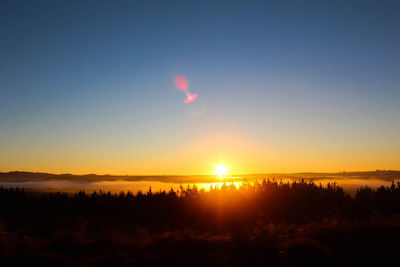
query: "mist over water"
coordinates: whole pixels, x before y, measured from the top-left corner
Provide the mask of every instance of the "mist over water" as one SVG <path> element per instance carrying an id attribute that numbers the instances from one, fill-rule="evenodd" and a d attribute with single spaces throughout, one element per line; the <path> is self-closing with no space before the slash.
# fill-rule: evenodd
<path id="1" fill-rule="evenodd" d="M 237 188 L 246 183 L 261 183 L 263 179 L 257 178 L 229 177 L 216 182 L 174 182 L 152 181 L 131 181 L 120 179 L 112 181 L 77 181 L 61 180 L 39 181 L 22 181 L 18 182 L 10 181 L 0 181 L 0 185 L 7 188 L 14 187 L 23 188 L 27 191 L 44 192 L 61 192 L 74 193 L 83 190 L 88 193 L 99 191 L 117 193 L 123 191 L 125 192 L 130 191 L 134 193 L 139 191 L 146 192 L 151 188 L 151 192 L 164 191 L 168 191 L 172 189 L 175 191 L 179 190 L 181 186 L 185 188 L 188 186 L 195 186 L 199 189 L 209 190 L 212 187 L 221 187 L 223 184 L 230 185 L 234 184 Z M 277 178 L 276 181 L 284 183 L 298 181 L 302 179 L 315 182 L 318 185 L 327 186 L 328 183 L 335 183 L 351 195 L 354 195 L 357 189 L 363 186 L 367 186 L 374 189 L 383 186 L 390 186 L 393 180 L 374 178 L 339 178 L 335 179 L 317 178 Z M 400 179 L 393 179 L 394 183 Z M 272 180 L 273 178 L 265 178 Z"/>

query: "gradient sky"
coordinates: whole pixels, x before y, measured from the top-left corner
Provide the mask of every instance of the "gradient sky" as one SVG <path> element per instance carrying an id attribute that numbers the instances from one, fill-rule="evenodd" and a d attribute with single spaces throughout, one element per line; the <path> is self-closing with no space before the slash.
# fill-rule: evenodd
<path id="1" fill-rule="evenodd" d="M 400 1 L 54 1 L 3 1 L 0 5 L 0 171 L 41 171 L 58 173 L 139 174 L 208 174 L 213 172 L 215 164 L 222 162 L 229 167 L 229 173 L 247 173 L 400 169 Z M 199 95 L 195 102 L 184 105 L 185 94 L 174 87 L 173 81 L 176 74 L 183 74 L 189 79 L 189 91 Z"/>

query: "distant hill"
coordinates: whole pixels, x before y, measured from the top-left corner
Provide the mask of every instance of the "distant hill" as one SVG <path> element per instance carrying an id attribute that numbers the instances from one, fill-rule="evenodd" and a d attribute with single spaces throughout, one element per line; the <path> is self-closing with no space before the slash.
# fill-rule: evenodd
<path id="1" fill-rule="evenodd" d="M 191 176 L 169 175 L 128 175 L 124 176 L 116 175 L 104 175 L 88 174 L 84 175 L 62 174 L 56 174 L 32 172 L 24 172 L 15 171 L 11 172 L 0 172 L 0 182 L 26 182 L 57 181 L 64 180 L 68 181 L 83 182 L 116 181 L 116 180 L 135 181 L 151 181 L 175 183 L 219 182 L 222 180 L 217 177 L 210 175 L 197 175 Z M 240 180 L 246 179 L 250 180 L 271 179 L 282 179 L 286 178 L 297 179 L 310 179 L 314 180 L 323 179 L 379 179 L 389 181 L 400 179 L 400 171 L 388 170 L 377 170 L 375 171 L 351 172 L 327 173 L 312 173 L 314 172 L 285 174 L 286 173 L 264 174 L 251 174 L 233 175 L 224 179 L 225 181 Z"/>

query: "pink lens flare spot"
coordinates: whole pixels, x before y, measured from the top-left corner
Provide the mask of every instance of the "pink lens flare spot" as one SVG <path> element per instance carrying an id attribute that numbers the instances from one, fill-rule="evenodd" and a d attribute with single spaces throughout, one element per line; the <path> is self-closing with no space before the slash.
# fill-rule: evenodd
<path id="1" fill-rule="evenodd" d="M 177 89 L 185 91 L 185 89 L 186 91 L 189 85 L 188 81 L 186 77 L 182 75 L 176 75 L 174 81 L 174 83 Z"/>
<path id="2" fill-rule="evenodd" d="M 186 77 L 183 75 L 177 74 L 174 79 L 174 83 L 177 89 L 181 90 L 181 91 L 185 92 L 186 96 L 186 98 L 184 101 L 185 104 L 188 104 L 194 102 L 198 96 L 198 94 L 191 94 L 188 89 L 189 83 Z"/>
<path id="3" fill-rule="evenodd" d="M 195 101 L 198 96 L 198 94 L 188 94 L 187 97 L 184 102 L 186 104 L 193 103 L 191 102 Z"/>

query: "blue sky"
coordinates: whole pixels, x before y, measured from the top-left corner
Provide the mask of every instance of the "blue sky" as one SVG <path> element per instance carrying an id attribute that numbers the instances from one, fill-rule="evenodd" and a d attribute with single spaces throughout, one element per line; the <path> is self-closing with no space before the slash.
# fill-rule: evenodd
<path id="1" fill-rule="evenodd" d="M 80 173 L 84 172 L 148 174 L 168 174 L 207 173 L 214 162 L 224 160 L 236 172 L 334 171 L 385 168 L 399 169 L 400 165 L 400 34 L 400 2 L 393 1 L 0 1 L 0 12 L 0 171 L 25 170 Z M 174 88 L 173 79 L 176 74 L 184 74 L 189 80 L 191 92 L 198 93 L 200 97 L 192 104 L 184 105 L 184 94 Z"/>

